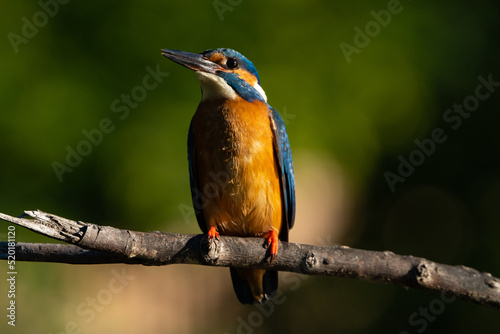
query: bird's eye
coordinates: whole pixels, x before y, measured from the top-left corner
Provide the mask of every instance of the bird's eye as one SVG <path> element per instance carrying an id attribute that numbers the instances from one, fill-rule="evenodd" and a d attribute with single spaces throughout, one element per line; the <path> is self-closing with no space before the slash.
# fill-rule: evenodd
<path id="1" fill-rule="evenodd" d="M 236 59 L 232 58 L 228 58 L 226 62 L 227 67 L 230 69 L 234 69 L 238 67 L 238 63 Z"/>

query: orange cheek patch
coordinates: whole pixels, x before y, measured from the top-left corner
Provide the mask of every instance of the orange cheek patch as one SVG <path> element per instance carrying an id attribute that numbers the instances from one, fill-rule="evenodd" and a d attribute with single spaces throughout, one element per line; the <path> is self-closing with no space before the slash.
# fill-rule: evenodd
<path id="1" fill-rule="evenodd" d="M 208 59 L 213 62 L 220 63 L 225 57 L 220 53 L 215 53 L 213 54 L 212 54 L 210 58 Z"/>
<path id="2" fill-rule="evenodd" d="M 234 73 L 237 73 L 240 77 L 241 78 L 251 85 L 253 86 L 257 81 L 256 77 L 247 71 L 240 69 L 234 70 Z"/>

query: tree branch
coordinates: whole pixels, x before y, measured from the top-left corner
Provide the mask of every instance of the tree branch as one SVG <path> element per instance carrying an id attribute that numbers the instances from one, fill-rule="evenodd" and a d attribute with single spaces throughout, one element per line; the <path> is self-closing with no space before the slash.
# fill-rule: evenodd
<path id="1" fill-rule="evenodd" d="M 244 268 L 249 267 L 294 272 L 303 274 L 353 278 L 368 281 L 381 282 L 437 292 L 445 292 L 475 303 L 500 309 L 500 280 L 488 273 L 482 273 L 474 269 L 463 266 L 452 266 L 433 262 L 423 258 L 398 255 L 388 251 L 381 252 L 355 249 L 344 246 L 319 246 L 280 242 L 278 255 L 274 261 L 269 262 L 263 238 L 242 238 L 221 236 L 220 240 L 210 245 L 204 235 L 184 235 L 172 233 L 154 232 L 145 233 L 75 221 L 39 211 L 27 211 L 23 217 L 17 218 L 0 213 L 0 219 L 22 226 L 39 233 L 75 245 L 16 243 L 15 250 L 16 261 L 58 262 L 76 264 L 118 263 L 152 265 L 156 266 L 179 263 Z M 8 259 L 8 243 L 3 241 L 0 245 L 0 259 Z"/>

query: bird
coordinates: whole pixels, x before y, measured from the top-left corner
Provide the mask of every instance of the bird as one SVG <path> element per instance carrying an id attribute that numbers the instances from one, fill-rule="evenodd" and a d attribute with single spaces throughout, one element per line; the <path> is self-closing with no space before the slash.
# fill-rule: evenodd
<path id="1" fill-rule="evenodd" d="M 267 96 L 260 84 L 260 78 L 252 62 L 235 50 L 227 48 L 216 48 L 197 53 L 170 49 L 162 49 L 162 55 L 171 60 L 196 72 L 201 87 L 202 97 L 190 124 L 188 134 L 188 158 L 191 195 L 198 224 L 211 243 L 221 235 L 244 237 L 260 237 L 265 239 L 266 254 L 272 262 L 278 253 L 278 241 L 288 241 L 289 230 L 294 226 L 296 204 L 295 191 L 295 181 L 290 144 L 284 122 L 279 113 L 267 103 Z M 232 283 L 238 300 L 243 304 L 263 303 L 275 297 L 278 287 L 278 271 L 246 268 L 230 268 Z"/>

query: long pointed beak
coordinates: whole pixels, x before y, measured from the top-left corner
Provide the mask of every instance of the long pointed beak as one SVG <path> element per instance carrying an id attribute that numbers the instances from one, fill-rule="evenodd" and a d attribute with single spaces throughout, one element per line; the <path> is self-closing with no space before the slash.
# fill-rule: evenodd
<path id="1" fill-rule="evenodd" d="M 199 54 L 192 53 L 184 51 L 167 49 L 162 49 L 162 55 L 175 62 L 192 70 L 196 71 L 200 71 L 209 73 L 214 74 L 219 70 L 225 70 L 219 65 L 211 61 Z"/>

